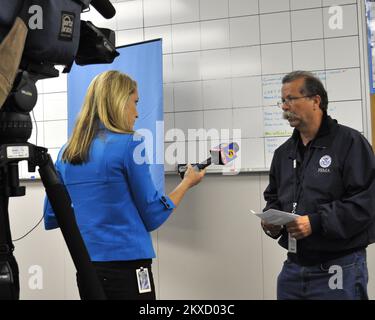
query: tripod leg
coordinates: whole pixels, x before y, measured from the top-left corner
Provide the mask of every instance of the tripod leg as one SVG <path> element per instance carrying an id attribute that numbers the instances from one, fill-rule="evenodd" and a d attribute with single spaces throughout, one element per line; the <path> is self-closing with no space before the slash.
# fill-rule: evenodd
<path id="1" fill-rule="evenodd" d="M 11 235 L 9 221 L 8 206 L 8 202 L 9 198 L 5 194 L 4 186 L 1 191 L 0 198 L 0 300 L 18 300 L 20 291 L 19 280 L 19 272 L 17 263 L 13 255 L 13 251 L 14 247 L 11 240 Z"/>
<path id="2" fill-rule="evenodd" d="M 65 186 L 61 183 L 49 154 L 44 152 L 40 158 L 44 159 L 39 165 L 39 172 L 49 200 L 54 211 L 55 215 L 71 256 L 81 280 L 84 294 L 83 300 L 101 300 L 106 299 L 103 289 L 92 264 L 88 253 L 77 225 L 73 209 L 71 205 L 71 200 Z"/>

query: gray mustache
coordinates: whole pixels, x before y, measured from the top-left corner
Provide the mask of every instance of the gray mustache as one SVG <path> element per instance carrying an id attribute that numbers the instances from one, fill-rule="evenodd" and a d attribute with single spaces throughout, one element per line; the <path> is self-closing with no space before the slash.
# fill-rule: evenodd
<path id="1" fill-rule="evenodd" d="M 283 117 L 283 119 L 290 120 L 292 120 L 296 118 L 297 116 L 296 114 L 290 111 L 284 111 L 282 115 Z"/>

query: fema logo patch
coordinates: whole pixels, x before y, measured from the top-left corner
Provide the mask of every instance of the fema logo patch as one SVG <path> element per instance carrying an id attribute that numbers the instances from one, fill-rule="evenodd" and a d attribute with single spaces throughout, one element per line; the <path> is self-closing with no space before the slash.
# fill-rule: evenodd
<path id="1" fill-rule="evenodd" d="M 323 156 L 320 160 L 319 163 L 322 168 L 327 168 L 331 165 L 332 161 L 332 158 L 328 155 Z"/>

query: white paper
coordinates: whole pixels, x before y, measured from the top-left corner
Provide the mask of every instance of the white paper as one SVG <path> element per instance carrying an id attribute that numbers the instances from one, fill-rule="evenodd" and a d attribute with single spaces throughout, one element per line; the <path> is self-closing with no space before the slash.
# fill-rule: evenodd
<path id="1" fill-rule="evenodd" d="M 284 225 L 292 221 L 298 217 L 298 215 L 287 212 L 274 209 L 270 209 L 262 213 L 256 213 L 252 210 L 250 211 L 263 220 L 268 224 L 279 225 Z"/>

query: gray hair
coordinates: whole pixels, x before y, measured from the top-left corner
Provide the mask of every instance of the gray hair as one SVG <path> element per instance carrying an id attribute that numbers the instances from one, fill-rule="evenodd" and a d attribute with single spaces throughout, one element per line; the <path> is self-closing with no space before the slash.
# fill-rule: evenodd
<path id="1" fill-rule="evenodd" d="M 319 95 L 321 99 L 320 108 L 323 112 L 327 112 L 328 104 L 328 97 L 327 92 L 324 87 L 320 79 L 310 72 L 298 70 L 299 71 L 294 71 L 289 73 L 284 76 L 282 80 L 282 84 L 289 83 L 302 78 L 304 79 L 304 84 L 300 92 L 303 95 L 310 96 Z"/>

